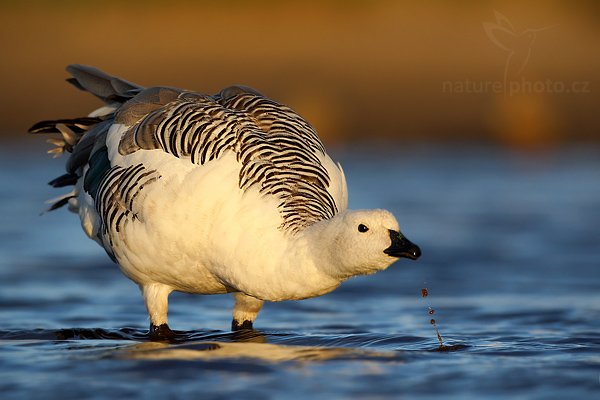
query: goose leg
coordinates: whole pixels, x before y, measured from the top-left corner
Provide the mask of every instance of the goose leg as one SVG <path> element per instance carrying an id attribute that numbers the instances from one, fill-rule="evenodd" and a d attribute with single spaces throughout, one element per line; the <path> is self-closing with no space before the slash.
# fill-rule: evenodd
<path id="1" fill-rule="evenodd" d="M 234 292 L 235 304 L 233 311 L 232 331 L 234 331 L 253 328 L 253 323 L 262 307 L 264 303 L 264 301 L 255 298 L 239 292 L 235 293 Z"/>
<path id="2" fill-rule="evenodd" d="M 167 323 L 168 303 L 168 297 L 172 290 L 170 287 L 162 284 L 155 283 L 142 286 L 141 288 L 148 314 L 150 318 L 150 330 L 149 335 L 151 340 L 158 341 L 169 340 L 174 338 L 175 334 L 169 327 Z"/>

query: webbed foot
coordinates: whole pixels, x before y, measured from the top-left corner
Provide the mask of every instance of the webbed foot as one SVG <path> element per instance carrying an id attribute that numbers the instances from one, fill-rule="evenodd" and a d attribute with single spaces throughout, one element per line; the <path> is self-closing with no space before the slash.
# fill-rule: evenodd
<path id="1" fill-rule="evenodd" d="M 252 330 L 253 328 L 253 322 L 248 320 L 244 320 L 243 322 L 239 322 L 238 320 L 234 319 L 232 321 L 232 325 L 231 330 L 233 331 L 248 330 Z"/>
<path id="2" fill-rule="evenodd" d="M 165 322 L 164 324 L 158 325 L 151 324 L 149 334 L 150 340 L 155 341 L 169 341 L 174 339 L 176 335 L 169 327 Z"/>

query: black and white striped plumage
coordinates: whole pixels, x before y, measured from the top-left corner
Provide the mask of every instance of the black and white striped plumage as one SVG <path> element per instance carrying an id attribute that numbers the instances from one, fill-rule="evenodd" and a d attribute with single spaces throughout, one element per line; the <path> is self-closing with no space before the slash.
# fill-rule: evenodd
<path id="1" fill-rule="evenodd" d="M 218 158 L 226 151 L 233 151 L 240 165 L 239 186 L 243 191 L 256 185 L 262 194 L 275 196 L 280 202 L 279 208 L 283 218 L 282 228 L 295 232 L 317 221 L 333 217 L 339 211 L 332 196 L 328 191 L 330 184 L 330 176 L 316 154 L 325 155 L 325 150 L 314 129 L 291 109 L 266 98 L 254 90 L 240 87 L 229 87 L 213 97 L 165 88 L 152 88 L 133 99 L 130 107 L 125 106 L 116 116 L 116 122 L 133 120 L 131 114 L 137 115 L 139 100 L 152 96 L 160 97 L 163 91 L 169 94 L 162 97 L 170 100 L 134 123 L 123 135 L 119 147 L 119 153 L 126 155 L 141 150 L 160 149 L 177 157 L 189 159 L 192 163 L 201 165 Z"/>
<path id="2" fill-rule="evenodd" d="M 92 93 L 107 104 L 87 117 L 40 122 L 31 128 L 32 133 L 58 133 L 61 137 L 49 139 L 57 148 L 50 151 L 56 155 L 72 152 L 66 164 L 66 174 L 49 182 L 56 187 L 75 185 L 73 191 L 57 199 L 50 209 L 66 205 L 79 214 L 84 231 L 101 245 L 126 275 L 140 285 L 156 335 L 162 335 L 166 322 L 168 294 L 174 290 L 202 294 L 235 292 L 234 327 L 250 327 L 265 299 L 274 301 L 312 297 L 329 292 L 350 276 L 370 273 L 386 268 L 399 256 L 418 257 L 418 248 L 402 252 L 397 248 L 402 241 L 395 218 L 385 210 L 347 211 L 346 182 L 341 168 L 329 158 L 315 130 L 293 110 L 269 99 L 252 89 L 234 85 L 212 96 L 168 87 L 144 88 L 87 66 L 73 65 L 66 69 L 74 76 L 67 80 L 78 88 Z M 371 226 L 370 230 L 356 230 L 356 225 Z"/>

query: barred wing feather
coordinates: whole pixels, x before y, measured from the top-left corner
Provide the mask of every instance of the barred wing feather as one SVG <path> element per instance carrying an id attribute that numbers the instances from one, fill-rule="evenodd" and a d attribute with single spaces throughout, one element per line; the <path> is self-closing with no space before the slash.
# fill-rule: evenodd
<path id="1" fill-rule="evenodd" d="M 129 129 L 124 133 L 119 144 L 119 153 L 126 155 L 142 150 L 160 149 L 178 158 L 188 158 L 194 164 L 202 165 L 221 156 L 227 151 L 233 151 L 240 165 L 239 187 L 244 190 L 256 186 L 263 195 L 272 195 L 279 199 L 279 210 L 283 219 L 281 229 L 294 233 L 317 221 L 334 217 L 339 208 L 330 192 L 331 178 L 321 160 L 327 157 L 324 148 L 315 131 L 308 123 L 292 110 L 264 97 L 254 90 L 241 87 L 230 87 L 213 96 L 205 95 L 168 88 L 153 88 L 143 91 L 118 111 L 115 122 L 130 125 Z"/>

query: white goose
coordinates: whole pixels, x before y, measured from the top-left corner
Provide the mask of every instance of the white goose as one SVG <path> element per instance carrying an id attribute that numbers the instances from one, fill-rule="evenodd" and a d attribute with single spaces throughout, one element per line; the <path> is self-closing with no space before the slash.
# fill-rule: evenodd
<path id="1" fill-rule="evenodd" d="M 169 87 L 143 88 L 88 66 L 72 65 L 66 69 L 73 76 L 67 80 L 80 89 L 88 91 L 108 104 L 83 118 L 39 122 L 29 130 L 34 133 L 61 133 L 60 139 L 49 139 L 57 146 L 51 153 L 73 152 L 66 162 L 66 174 L 50 182 L 55 187 L 74 185 L 73 191 L 57 199 L 50 210 L 68 204 L 70 210 L 78 213 L 85 233 L 101 245 L 127 276 L 140 286 L 150 319 L 150 336 L 158 341 L 174 336 L 167 324 L 168 295 L 173 291 L 201 294 L 235 293 L 232 329 L 250 329 L 265 301 L 299 300 L 329 293 L 351 276 L 370 274 L 385 269 L 400 257 L 418 259 L 421 250 L 403 236 L 393 215 L 385 210 L 347 210 L 347 188 L 342 168 L 331 160 L 313 128 L 291 109 L 268 99 L 253 89 L 239 86 L 229 87 L 212 96 Z"/>

